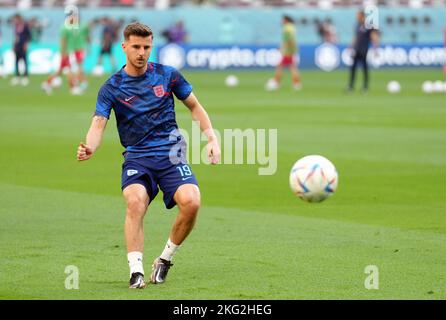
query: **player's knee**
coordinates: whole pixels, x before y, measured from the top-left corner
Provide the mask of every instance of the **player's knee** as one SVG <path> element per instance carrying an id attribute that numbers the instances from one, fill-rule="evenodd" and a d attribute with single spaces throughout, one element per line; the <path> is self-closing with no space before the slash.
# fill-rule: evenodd
<path id="1" fill-rule="evenodd" d="M 200 207 L 201 203 L 199 194 L 191 194 L 187 196 L 182 198 L 181 198 L 179 203 L 178 204 L 181 210 L 188 213 L 190 215 L 196 216 Z"/>
<path id="2" fill-rule="evenodd" d="M 201 204 L 199 198 L 192 198 L 191 200 L 190 198 L 186 205 L 188 209 L 188 211 L 192 212 L 196 214 L 197 214 Z"/>
<path id="3" fill-rule="evenodd" d="M 146 210 L 147 206 L 147 205 L 144 198 L 143 197 L 139 197 L 135 195 L 136 196 L 131 196 L 126 199 L 127 203 L 127 214 L 131 216 L 135 216 L 136 217 L 144 214 Z"/>
<path id="4" fill-rule="evenodd" d="M 187 184 L 179 187 L 179 188 L 175 194 L 174 199 L 179 207 L 181 208 L 185 208 L 194 209 L 198 210 L 200 206 L 201 202 L 200 190 L 199 190 L 198 186 L 189 184 Z"/>

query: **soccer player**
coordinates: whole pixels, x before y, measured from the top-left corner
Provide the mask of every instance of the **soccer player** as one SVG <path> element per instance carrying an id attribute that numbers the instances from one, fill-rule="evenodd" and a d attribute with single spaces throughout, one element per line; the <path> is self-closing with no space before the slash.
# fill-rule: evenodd
<path id="1" fill-rule="evenodd" d="M 102 61 L 104 56 L 108 56 L 109 58 L 112 70 L 114 73 L 116 70 L 116 64 L 115 59 L 112 52 L 113 45 L 117 40 L 118 36 L 118 32 L 121 27 L 121 22 L 115 21 L 108 17 L 104 17 L 100 20 L 103 26 L 102 33 L 102 38 L 101 36 L 102 41 L 100 54 L 97 63 L 97 67 L 102 67 Z"/>
<path id="2" fill-rule="evenodd" d="M 365 24 L 365 14 L 362 10 L 357 13 L 357 19 L 358 23 L 356 29 L 356 33 L 351 46 L 353 50 L 353 63 L 350 69 L 350 76 L 349 83 L 347 88 L 347 92 L 351 92 L 354 88 L 356 69 L 359 63 L 361 63 L 363 67 L 363 75 L 364 73 L 362 93 L 366 93 L 368 91 L 369 79 L 368 67 L 367 58 L 367 54 L 371 43 L 373 44 L 375 52 L 379 45 L 379 36 L 377 30 L 371 28 L 367 28 Z"/>
<path id="3" fill-rule="evenodd" d="M 29 81 L 28 76 L 28 63 L 27 54 L 29 43 L 31 40 L 31 33 L 29 27 L 27 23 L 20 14 L 15 14 L 13 18 L 14 28 L 14 34 L 15 36 L 14 41 L 15 65 L 15 77 L 12 78 L 11 84 L 14 85 L 20 84 L 24 86 L 28 85 Z M 22 60 L 24 64 L 24 73 L 22 74 L 19 69 L 19 64 Z"/>
<path id="4" fill-rule="evenodd" d="M 297 56 L 297 52 L 296 29 L 294 21 L 290 16 L 284 15 L 282 19 L 283 28 L 282 33 L 282 43 L 281 48 L 282 60 L 276 68 L 275 74 L 274 78 L 269 80 L 266 86 L 267 90 L 275 90 L 279 88 L 283 73 L 283 68 L 289 68 L 292 76 L 293 88 L 296 90 L 300 90 L 302 87 L 300 79 L 300 75 L 298 69 L 296 65 L 298 61 Z"/>
<path id="5" fill-rule="evenodd" d="M 53 81 L 57 78 L 61 77 L 62 74 L 65 69 L 67 70 L 66 77 L 67 75 L 68 83 L 69 87 L 72 94 L 80 94 L 80 89 L 76 89 L 76 82 L 75 77 L 71 69 L 70 54 L 68 50 L 69 38 L 70 30 L 67 30 L 70 26 L 64 25 L 61 30 L 60 35 L 60 49 L 59 49 L 61 57 L 59 68 L 56 72 L 52 74 L 42 83 L 41 88 L 48 94 L 52 94 L 53 85 Z"/>
<path id="6" fill-rule="evenodd" d="M 76 75 L 77 85 L 83 93 L 88 85 L 88 81 L 86 75 L 84 71 L 84 65 L 83 67 L 85 57 L 87 52 L 87 49 L 90 43 L 90 25 L 86 23 L 79 23 L 79 29 L 74 30 L 75 34 L 73 46 L 74 55 L 76 59 L 77 65 L 77 73 Z"/>
<path id="7" fill-rule="evenodd" d="M 52 83 L 54 79 L 61 76 L 64 69 L 68 69 L 67 78 L 70 89 L 70 93 L 74 95 L 81 95 L 87 86 L 87 82 L 85 74 L 83 70 L 83 64 L 86 48 L 90 40 L 89 33 L 89 26 L 85 24 L 79 24 L 79 16 L 74 14 L 62 28 L 60 34 L 61 38 L 60 43 L 60 47 L 61 59 L 59 69 L 53 74 L 48 77 L 46 81 L 42 83 L 41 87 L 47 94 L 51 94 L 52 90 Z M 74 71 L 70 61 L 70 55 L 74 55 L 77 65 L 77 72 Z"/>
<path id="8" fill-rule="evenodd" d="M 216 165 L 220 159 L 220 148 L 207 113 L 192 91 L 192 87 L 176 69 L 156 63 L 147 63 L 152 49 L 153 36 L 152 29 L 138 22 L 125 26 L 124 33 L 123 51 L 126 55 L 126 65 L 107 80 L 98 93 L 96 109 L 85 143 L 80 143 L 77 152 L 77 160 L 82 161 L 90 159 L 100 146 L 103 134 L 112 109 L 115 114 L 121 143 L 125 148 L 122 170 L 122 191 L 127 205 L 125 224 L 125 236 L 127 248 L 127 256 L 130 269 L 130 288 L 141 288 L 145 287 L 143 261 L 144 240 L 143 219 L 150 202 L 157 196 L 159 188 L 163 191 L 163 199 L 167 209 L 178 206 L 179 212 L 171 229 L 169 238 L 161 255 L 154 260 L 150 280 L 154 284 L 165 281 L 173 256 L 193 228 L 200 205 L 200 193 L 196 179 L 186 161 L 185 154 L 185 140 L 178 132 L 174 109 L 174 95 L 190 109 L 192 118 L 199 123 L 201 129 L 208 137 L 207 149 L 210 162 Z"/>

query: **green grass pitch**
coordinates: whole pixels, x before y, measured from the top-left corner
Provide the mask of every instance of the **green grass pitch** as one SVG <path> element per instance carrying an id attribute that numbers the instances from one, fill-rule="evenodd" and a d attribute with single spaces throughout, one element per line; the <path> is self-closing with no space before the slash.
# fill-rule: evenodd
<path id="1" fill-rule="evenodd" d="M 278 129 L 278 169 L 274 176 L 258 176 L 258 165 L 228 165 L 210 166 L 202 164 L 192 166 L 201 186 L 203 204 L 196 227 L 176 256 L 166 283 L 158 286 L 150 285 L 144 290 L 128 290 L 128 270 L 123 232 L 125 206 L 120 191 L 121 151 L 113 116 L 108 126 L 102 146 L 93 159 L 79 164 L 75 159 L 77 145 L 85 136 L 94 109 L 97 91 L 105 78 L 91 78 L 88 93 L 83 96 L 69 96 L 65 87 L 48 97 L 40 89 L 41 77 L 32 77 L 29 88 L 11 87 L 6 80 L 0 78 L 0 299 L 446 299 L 446 94 L 422 94 L 421 85 L 424 80 L 446 80 L 441 70 L 424 70 L 372 71 L 371 91 L 367 95 L 342 93 L 348 76 L 346 71 L 329 73 L 307 71 L 302 73 L 304 90 L 294 93 L 288 78 L 279 92 L 264 92 L 263 85 L 273 72 L 237 72 L 241 84 L 235 88 L 224 87 L 225 73 L 192 72 L 186 74 L 217 129 Z M 338 191 L 333 197 L 320 204 L 308 204 L 295 197 L 288 187 L 288 173 L 296 159 L 309 154 L 321 154 L 333 161 L 340 175 Z M 150 208 L 145 220 L 145 270 L 149 273 L 152 259 L 161 253 L 177 210 L 166 211 L 159 195 Z M 79 271 L 79 290 L 66 290 L 65 267 L 75 265 Z M 375 265 L 379 271 L 379 289 L 367 290 L 365 267 Z M 189 111 L 180 103 L 176 103 L 177 117 L 180 127 L 191 128 Z M 384 90 L 389 80 L 398 80 L 402 86 L 401 94 L 391 95 Z"/>

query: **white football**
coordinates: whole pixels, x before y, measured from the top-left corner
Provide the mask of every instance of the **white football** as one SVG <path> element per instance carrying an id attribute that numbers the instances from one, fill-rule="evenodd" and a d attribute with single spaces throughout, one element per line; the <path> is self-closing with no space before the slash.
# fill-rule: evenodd
<path id="1" fill-rule="evenodd" d="M 51 86 L 52 86 L 56 88 L 60 87 L 62 86 L 62 82 L 63 82 L 61 77 L 57 76 L 58 77 L 53 78 L 51 82 Z"/>
<path id="2" fill-rule="evenodd" d="M 292 167 L 289 177 L 290 186 L 295 195 L 308 202 L 320 202 L 333 195 L 337 188 L 338 184 L 338 173 L 333 163 L 323 156 L 317 155 L 309 155 L 298 160 Z"/>
<path id="3" fill-rule="evenodd" d="M 424 81 L 422 85 L 422 91 L 425 93 L 432 93 L 434 90 L 434 86 L 432 82 L 430 81 Z"/>
<path id="4" fill-rule="evenodd" d="M 266 91 L 270 91 L 277 90 L 279 88 L 279 84 L 277 82 L 274 78 L 270 78 L 272 79 L 269 79 L 265 85 L 265 89 Z"/>
<path id="5" fill-rule="evenodd" d="M 442 92 L 443 90 L 443 82 L 440 80 L 438 80 L 433 83 L 433 91 L 436 92 Z"/>
<path id="6" fill-rule="evenodd" d="M 226 77 L 225 82 L 226 86 L 230 87 L 234 87 L 238 85 L 239 84 L 239 80 L 237 76 L 233 75 L 230 75 Z"/>
<path id="7" fill-rule="evenodd" d="M 387 91 L 390 93 L 399 93 L 401 90 L 401 86 L 399 82 L 395 81 L 390 81 L 387 85 Z"/>

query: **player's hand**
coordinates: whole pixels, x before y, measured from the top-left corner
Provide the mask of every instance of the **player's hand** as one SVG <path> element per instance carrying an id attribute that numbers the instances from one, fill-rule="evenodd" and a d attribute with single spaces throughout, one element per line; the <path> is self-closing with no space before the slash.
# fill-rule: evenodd
<path id="1" fill-rule="evenodd" d="M 91 158 L 93 154 L 93 152 L 92 148 L 82 142 L 81 142 L 78 147 L 77 154 L 77 159 L 78 161 L 82 161 L 87 160 Z"/>
<path id="2" fill-rule="evenodd" d="M 209 140 L 207 146 L 208 158 L 211 164 L 214 165 L 219 163 L 220 161 L 221 152 L 220 149 L 217 139 L 215 138 L 216 139 Z"/>

